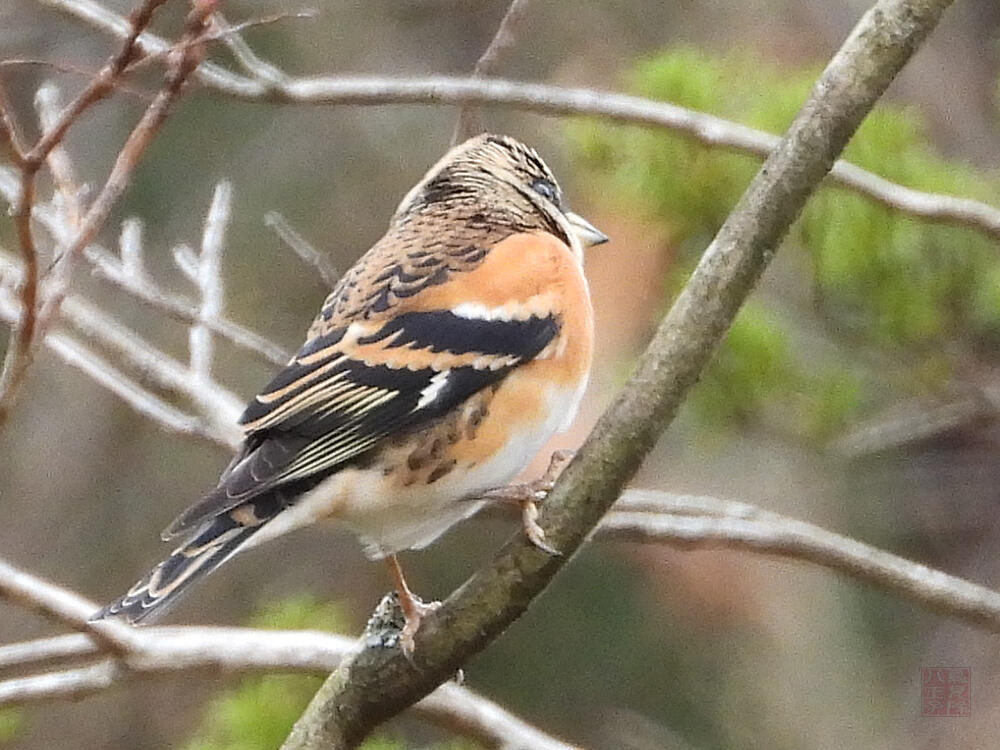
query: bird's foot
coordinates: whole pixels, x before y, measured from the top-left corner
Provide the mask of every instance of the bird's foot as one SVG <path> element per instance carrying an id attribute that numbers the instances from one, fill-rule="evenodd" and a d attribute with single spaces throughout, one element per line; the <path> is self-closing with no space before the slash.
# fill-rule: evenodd
<path id="1" fill-rule="evenodd" d="M 411 593 L 408 597 L 400 597 L 400 606 L 404 615 L 405 623 L 400 634 L 400 646 L 404 656 L 411 660 L 414 652 L 414 639 L 422 621 L 423 617 L 439 609 L 441 605 L 441 601 L 424 602 Z"/>
<path id="2" fill-rule="evenodd" d="M 513 484 L 487 491 L 481 496 L 486 500 L 518 503 L 521 507 L 523 528 L 528 539 L 537 547 L 548 554 L 556 556 L 562 554 L 545 541 L 545 532 L 537 522 L 538 512 L 537 503 L 543 501 L 554 486 L 557 479 L 574 454 L 572 450 L 564 449 L 553 452 L 547 471 L 540 477 L 533 481 Z"/>

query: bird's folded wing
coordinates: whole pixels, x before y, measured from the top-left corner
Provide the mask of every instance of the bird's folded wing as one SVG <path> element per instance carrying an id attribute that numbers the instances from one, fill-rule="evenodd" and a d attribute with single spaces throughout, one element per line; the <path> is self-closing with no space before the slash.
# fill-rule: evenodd
<path id="1" fill-rule="evenodd" d="M 459 310 L 412 311 L 376 321 L 357 322 L 312 338 L 250 404 L 239 420 L 248 434 L 247 445 L 213 492 L 186 511 L 167 529 L 164 536 L 175 536 L 274 487 L 324 477 L 352 459 L 374 448 L 382 439 L 414 429 L 448 412 L 478 391 L 502 380 L 510 371 L 539 355 L 557 337 L 561 323 L 555 314 L 533 315 L 519 319 L 492 319 L 464 314 Z"/>

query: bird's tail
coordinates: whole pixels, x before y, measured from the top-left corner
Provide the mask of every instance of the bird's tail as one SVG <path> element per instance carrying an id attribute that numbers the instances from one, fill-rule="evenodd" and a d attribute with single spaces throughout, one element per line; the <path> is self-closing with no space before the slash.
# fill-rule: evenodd
<path id="1" fill-rule="evenodd" d="M 190 538 L 156 566 L 121 597 L 103 608 L 93 616 L 92 621 L 116 615 L 134 624 L 163 613 L 194 583 L 217 568 L 236 553 L 263 525 L 242 525 L 226 513 L 210 520 Z"/>

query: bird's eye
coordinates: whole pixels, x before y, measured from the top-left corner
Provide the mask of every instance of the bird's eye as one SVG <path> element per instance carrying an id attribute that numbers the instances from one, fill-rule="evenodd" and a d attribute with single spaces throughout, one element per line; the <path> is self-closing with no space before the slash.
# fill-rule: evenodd
<path id="1" fill-rule="evenodd" d="M 554 203 L 558 203 L 557 198 L 557 193 L 555 185 L 547 179 L 539 179 L 532 184 L 532 188 L 539 194 Z"/>

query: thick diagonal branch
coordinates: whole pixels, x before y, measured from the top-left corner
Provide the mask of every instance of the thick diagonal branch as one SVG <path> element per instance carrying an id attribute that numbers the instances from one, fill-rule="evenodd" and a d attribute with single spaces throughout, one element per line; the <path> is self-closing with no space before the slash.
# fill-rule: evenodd
<path id="1" fill-rule="evenodd" d="M 551 557 L 518 537 L 507 545 L 487 567 L 478 572 L 426 618 L 416 638 L 416 649 L 412 662 L 395 649 L 371 646 L 348 658 L 324 684 L 285 742 L 285 750 L 355 748 L 375 726 L 427 694 L 517 618 L 593 531 L 658 438 L 712 356 L 739 309 L 768 264 L 782 238 L 867 113 L 939 19 L 950 0 L 881 0 L 866 14 L 823 73 L 803 107 L 714 240 L 656 334 L 629 383 L 602 418 L 549 497 L 539 518 L 550 542 L 564 553 Z"/>

